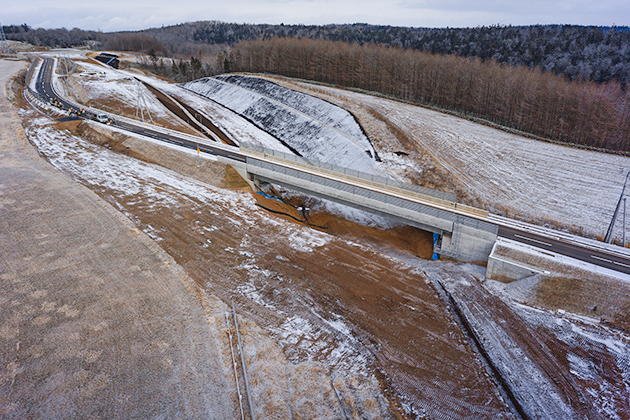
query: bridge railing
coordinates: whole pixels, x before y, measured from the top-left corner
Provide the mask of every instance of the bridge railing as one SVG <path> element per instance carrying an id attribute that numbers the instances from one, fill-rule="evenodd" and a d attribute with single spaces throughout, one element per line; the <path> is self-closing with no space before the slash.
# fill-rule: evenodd
<path id="1" fill-rule="evenodd" d="M 295 180 L 303 180 L 309 183 L 315 183 L 319 187 L 314 190 L 324 194 L 334 201 L 338 199 L 344 202 L 359 204 L 366 208 L 375 210 L 410 221 L 419 221 L 418 214 L 434 218 L 432 227 L 451 232 L 454 223 L 474 228 L 496 234 L 498 226 L 478 218 L 486 219 L 487 212 L 464 205 L 433 198 L 423 199 L 424 203 L 406 197 L 367 188 L 327 177 L 317 173 L 308 173 L 297 167 L 295 168 L 279 165 L 268 160 L 248 158 L 248 170 L 267 178 L 272 181 L 277 181 L 281 184 L 290 180 L 289 185 L 298 186 Z M 435 207 L 431 204 L 438 204 L 440 207 Z M 256 168 L 260 168 L 263 172 L 259 172 Z M 357 201 L 358 196 L 363 198 Z M 430 222 L 424 222 L 425 226 Z"/>
<path id="2" fill-rule="evenodd" d="M 267 170 L 275 174 L 287 176 L 291 178 L 304 180 L 308 182 L 315 183 L 319 186 L 335 191 L 338 196 L 346 198 L 350 195 L 360 197 L 403 209 L 421 212 L 434 216 L 442 216 L 451 221 L 455 219 L 455 215 L 449 213 L 442 210 L 431 208 L 424 205 L 400 198 L 364 188 L 355 186 L 335 179 L 330 179 L 314 174 L 305 173 L 297 169 L 285 167 L 280 167 L 273 163 L 260 160 L 248 161 L 248 165 Z"/>
<path id="3" fill-rule="evenodd" d="M 438 199 L 451 203 L 456 203 L 456 198 L 455 194 L 435 190 L 398 181 L 387 177 L 359 171 L 330 164 L 313 159 L 306 158 L 260 146 L 247 143 L 241 143 L 240 147 L 242 150 L 256 152 L 268 156 L 272 156 L 283 160 L 313 167 L 334 173 L 393 188 Z"/>

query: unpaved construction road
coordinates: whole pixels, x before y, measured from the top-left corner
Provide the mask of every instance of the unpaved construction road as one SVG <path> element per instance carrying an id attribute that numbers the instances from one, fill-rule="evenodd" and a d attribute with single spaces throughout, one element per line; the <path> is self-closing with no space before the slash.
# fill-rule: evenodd
<path id="1" fill-rule="evenodd" d="M 218 331 L 210 326 L 193 282 L 161 249 L 95 194 L 52 167 L 38 155 L 26 139 L 15 109 L 2 94 L 0 101 L 0 417 L 7 419 L 42 418 L 237 418 L 231 391 L 232 379 L 218 348 Z M 1 86 L 5 86 L 9 76 L 26 67 L 24 63 L 0 61 Z"/>

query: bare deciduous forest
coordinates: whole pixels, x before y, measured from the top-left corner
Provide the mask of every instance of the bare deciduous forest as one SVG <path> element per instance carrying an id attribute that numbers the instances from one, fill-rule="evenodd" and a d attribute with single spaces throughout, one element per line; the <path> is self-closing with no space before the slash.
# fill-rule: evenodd
<path id="1" fill-rule="evenodd" d="M 600 84 L 588 81 L 572 81 L 552 73 L 526 67 L 516 67 L 479 59 L 436 54 L 372 44 L 360 45 L 334 41 L 290 38 L 245 41 L 238 44 L 223 58 L 224 70 L 276 74 L 376 92 L 418 104 L 433 106 L 489 121 L 510 128 L 561 142 L 617 151 L 630 151 L 630 93 L 615 82 Z"/>

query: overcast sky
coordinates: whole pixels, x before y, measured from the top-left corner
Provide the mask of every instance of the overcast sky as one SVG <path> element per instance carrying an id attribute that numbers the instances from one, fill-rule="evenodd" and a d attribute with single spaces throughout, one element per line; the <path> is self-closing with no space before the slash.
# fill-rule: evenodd
<path id="1" fill-rule="evenodd" d="M 305 24 L 352 23 L 366 23 L 399 26 L 430 27 L 474 27 L 484 25 L 572 24 L 606 26 L 630 26 L 630 0 L 624 0 L 384 0 L 151 0 L 104 0 L 98 1 L 64 0 L 1 0 L 4 4 L 0 13 L 0 22 L 4 25 L 25 23 L 34 28 L 76 28 L 105 31 L 136 30 L 202 20 L 214 20 L 238 23 Z"/>

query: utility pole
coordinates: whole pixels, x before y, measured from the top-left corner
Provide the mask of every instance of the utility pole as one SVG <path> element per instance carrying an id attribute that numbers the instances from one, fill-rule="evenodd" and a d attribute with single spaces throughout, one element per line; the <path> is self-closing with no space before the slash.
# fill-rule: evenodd
<path id="1" fill-rule="evenodd" d="M 626 197 L 623 198 L 624 208 L 623 227 L 623 247 L 626 248 L 626 208 Z"/>
<path id="2" fill-rule="evenodd" d="M 630 172 L 629 170 L 626 176 L 621 194 L 619 199 L 614 213 L 612 219 L 605 236 L 604 242 L 609 243 L 611 242 L 612 238 L 613 229 L 616 222 L 621 205 L 625 192 L 626 185 L 629 175 L 630 177 Z M 625 225 L 624 227 L 624 233 L 625 231 Z M 624 214 L 625 217 L 625 211 Z"/>
<path id="3" fill-rule="evenodd" d="M 3 27 L 0 22 L 0 53 L 4 54 L 9 52 L 8 44 Z"/>

